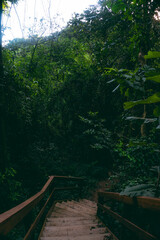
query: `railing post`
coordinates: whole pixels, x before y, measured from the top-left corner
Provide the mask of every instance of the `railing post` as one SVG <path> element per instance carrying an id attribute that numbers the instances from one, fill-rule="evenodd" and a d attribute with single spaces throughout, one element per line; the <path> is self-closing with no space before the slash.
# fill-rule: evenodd
<path id="1" fill-rule="evenodd" d="M 24 224 L 25 232 L 27 232 L 32 222 L 33 222 L 34 216 L 33 209 L 32 212 L 31 212 L 26 216 L 25 216 L 24 220 Z"/>
<path id="2" fill-rule="evenodd" d="M 84 191 L 84 187 L 85 179 L 84 179 L 80 181 L 79 181 L 78 185 L 79 189 L 79 198 L 83 198 Z"/>
<path id="3" fill-rule="evenodd" d="M 77 181 L 76 187 L 70 186 L 72 187 L 64 187 L 58 190 L 62 190 L 68 191 L 73 190 L 77 190 L 78 188 L 78 193 L 77 197 L 82 197 L 82 196 L 84 192 L 83 190 L 84 184 L 85 179 L 79 177 L 61 176 L 50 176 L 48 180 L 42 189 L 36 194 L 23 202 L 15 207 L 4 213 L 0 214 L 0 236 L 0 240 L 5 240 L 9 239 L 9 238 L 5 236 L 1 236 L 2 235 L 6 235 L 19 223 L 23 221 L 24 226 L 25 230 L 29 231 L 31 232 L 36 225 L 42 218 L 44 213 L 47 208 L 48 204 L 52 203 L 52 195 L 51 193 L 50 196 L 45 204 L 45 206 L 43 200 L 45 199 L 45 195 L 46 193 L 51 191 L 52 188 L 52 193 L 56 190 L 55 186 L 54 184 L 56 179 L 60 179 L 69 182 L 68 184 L 73 181 L 75 184 Z M 41 208 L 41 210 L 36 218 L 36 220 L 35 217 L 36 213 L 38 212 L 36 206 L 40 207 L 38 206 L 41 205 L 40 210 Z M 35 220 L 31 227 L 30 226 L 31 223 L 34 218 Z"/>
<path id="4" fill-rule="evenodd" d="M 97 211 L 97 216 L 100 216 L 102 212 L 102 210 L 100 209 L 98 204 L 102 204 L 103 205 L 104 204 L 104 200 L 103 196 L 100 195 L 100 192 L 98 192 L 98 198 Z"/>

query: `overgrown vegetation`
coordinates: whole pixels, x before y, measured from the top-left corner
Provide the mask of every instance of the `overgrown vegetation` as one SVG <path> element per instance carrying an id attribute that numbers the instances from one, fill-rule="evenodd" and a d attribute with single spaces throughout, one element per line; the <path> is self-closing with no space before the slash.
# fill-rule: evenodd
<path id="1" fill-rule="evenodd" d="M 109 0 L 100 0 L 98 8 L 92 7 L 80 15 L 75 15 L 66 28 L 47 37 L 40 37 L 34 34 L 28 39 L 15 39 L 3 48 L 3 60 L 0 64 L 2 74 L 0 83 L 1 93 L 1 155 L 0 187 L 1 193 L 0 204 L 2 212 L 22 201 L 32 194 L 39 190 L 49 175 L 63 175 L 86 176 L 94 182 L 102 178 L 107 178 L 109 170 L 113 172 L 111 178 L 119 179 L 117 184 L 113 186 L 115 191 L 122 191 L 126 186 L 144 184 L 154 184 L 153 196 L 159 196 L 160 162 L 160 78 L 160 21 L 158 16 L 159 6 L 159 0 L 119 0 L 115 1 Z"/>

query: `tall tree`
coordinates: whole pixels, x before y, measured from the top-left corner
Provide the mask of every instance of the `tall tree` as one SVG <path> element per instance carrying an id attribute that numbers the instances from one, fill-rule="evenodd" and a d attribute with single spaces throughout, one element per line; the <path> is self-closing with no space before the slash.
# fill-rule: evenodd
<path id="1" fill-rule="evenodd" d="M 7 144 L 6 137 L 7 139 L 6 133 L 5 114 L 5 82 L 4 69 L 3 62 L 2 43 L 2 15 L 4 10 L 7 5 L 8 2 L 15 3 L 19 0 L 0 0 L 0 170 L 4 171 L 3 170 L 5 169 L 8 158 L 7 149 Z"/>

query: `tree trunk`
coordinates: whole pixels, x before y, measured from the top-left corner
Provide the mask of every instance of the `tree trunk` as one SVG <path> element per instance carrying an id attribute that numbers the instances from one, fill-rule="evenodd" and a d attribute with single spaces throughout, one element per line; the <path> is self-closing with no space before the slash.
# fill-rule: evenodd
<path id="1" fill-rule="evenodd" d="M 144 122 L 141 126 L 141 136 L 144 137 L 146 136 L 146 133 L 145 124 Z M 143 116 L 141 117 L 146 118 L 147 111 L 146 110 L 146 105 L 144 105 L 144 109 Z"/>
<path id="2" fill-rule="evenodd" d="M 6 136 L 5 111 L 5 96 L 4 91 L 5 87 L 4 74 L 3 62 L 2 49 L 2 11 L 3 13 L 2 4 L 2 0 L 0 0 L 0 171 L 4 171 L 4 169 L 5 169 L 8 157 L 7 156 L 7 151 Z"/>

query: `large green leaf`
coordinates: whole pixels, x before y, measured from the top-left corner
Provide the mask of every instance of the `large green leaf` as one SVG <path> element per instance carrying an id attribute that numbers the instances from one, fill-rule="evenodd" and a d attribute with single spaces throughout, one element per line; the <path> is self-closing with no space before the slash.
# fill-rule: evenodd
<path id="1" fill-rule="evenodd" d="M 160 107 L 159 106 L 155 106 L 157 107 L 153 110 L 153 114 L 155 117 L 159 117 L 160 115 Z"/>
<path id="2" fill-rule="evenodd" d="M 160 75 L 155 75 L 157 76 L 147 77 L 146 80 L 150 80 L 160 83 Z"/>
<path id="3" fill-rule="evenodd" d="M 125 191 L 120 192 L 120 195 L 130 196 L 131 197 L 140 196 L 144 196 L 155 197 L 155 192 L 156 190 L 154 185 L 152 184 L 140 184 L 140 185 L 129 187 L 131 186 L 127 186 L 124 190 Z"/>
<path id="4" fill-rule="evenodd" d="M 158 51 L 149 51 L 147 55 L 144 56 L 145 59 L 160 58 L 160 52 Z"/>
<path id="5" fill-rule="evenodd" d="M 147 99 L 135 101 L 125 102 L 124 105 L 124 109 L 126 110 L 131 108 L 137 105 L 142 104 L 149 104 L 153 103 L 160 102 L 160 92 L 159 92 L 157 93 L 156 93 L 153 95 L 147 98 Z"/>

